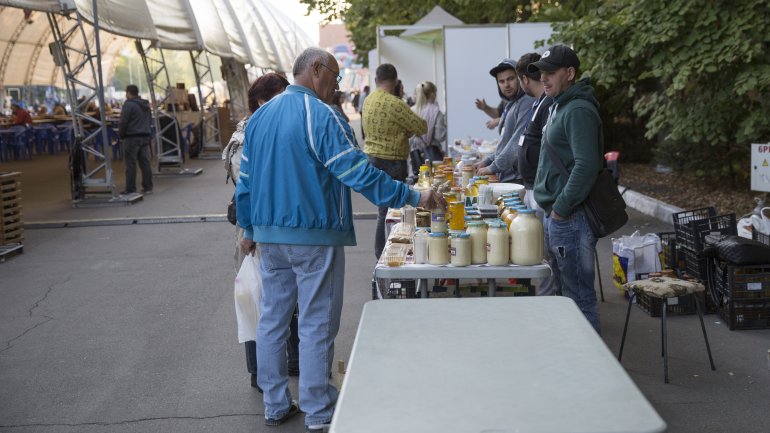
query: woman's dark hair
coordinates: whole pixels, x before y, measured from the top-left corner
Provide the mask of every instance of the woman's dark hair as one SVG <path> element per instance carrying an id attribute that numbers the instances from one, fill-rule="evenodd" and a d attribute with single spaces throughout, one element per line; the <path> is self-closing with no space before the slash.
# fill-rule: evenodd
<path id="1" fill-rule="evenodd" d="M 248 91 L 248 103 L 249 109 L 253 114 L 259 107 L 259 100 L 269 100 L 276 95 L 282 92 L 289 84 L 288 80 L 284 77 L 274 72 L 270 72 L 259 77 L 254 81 Z"/>

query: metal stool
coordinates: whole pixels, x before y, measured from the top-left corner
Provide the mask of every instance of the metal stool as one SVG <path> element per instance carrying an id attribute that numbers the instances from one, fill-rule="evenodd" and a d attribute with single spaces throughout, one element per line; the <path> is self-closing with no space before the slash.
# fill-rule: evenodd
<path id="1" fill-rule="evenodd" d="M 662 304 L 661 325 L 661 334 L 662 356 L 664 360 L 664 382 L 669 383 L 668 377 L 667 346 L 667 319 L 668 299 L 683 296 L 692 296 L 694 299 L 703 334 L 710 363 L 711 369 L 715 371 L 715 368 L 704 324 L 699 296 L 696 296 L 705 292 L 704 284 L 667 277 L 653 277 L 646 280 L 640 280 L 627 283 L 624 286 L 630 293 L 626 318 L 618 357 L 618 361 L 621 361 L 628 325 L 631 307 L 636 296 L 641 293 L 649 297 L 660 299 Z"/>

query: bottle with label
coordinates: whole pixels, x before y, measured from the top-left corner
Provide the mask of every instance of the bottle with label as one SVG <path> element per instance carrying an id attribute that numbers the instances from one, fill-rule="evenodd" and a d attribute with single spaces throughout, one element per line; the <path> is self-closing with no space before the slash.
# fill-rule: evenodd
<path id="1" fill-rule="evenodd" d="M 487 240 L 487 225 L 481 221 L 469 221 L 467 232 L 469 234 L 471 243 L 471 264 L 483 264 L 487 262 L 487 250 L 486 246 Z"/>
<path id="2" fill-rule="evenodd" d="M 454 266 L 468 266 L 471 264 L 472 256 L 472 247 L 469 233 L 460 233 L 453 236 L 451 240 L 450 255 L 450 263 Z"/>
<path id="3" fill-rule="evenodd" d="M 448 229 L 446 218 L 446 208 L 442 206 L 438 205 L 431 210 L 431 232 L 435 232 L 446 233 Z"/>
<path id="4" fill-rule="evenodd" d="M 494 221 L 489 224 L 487 232 L 487 264 L 494 266 L 503 266 L 509 264 L 509 237 L 507 228 L 504 222 L 500 221 Z"/>
<path id="5" fill-rule="evenodd" d="M 510 254 L 511 262 L 518 265 L 534 265 L 541 264 L 543 260 L 543 248 L 544 237 L 543 226 L 540 220 L 537 218 L 535 210 L 529 209 L 519 209 L 516 217 L 511 224 L 510 228 L 511 244 L 511 250 Z"/>
<path id="6" fill-rule="evenodd" d="M 442 232 L 433 232 L 429 235 L 428 248 L 428 260 L 431 265 L 445 265 L 449 263 L 449 255 L 447 234 Z"/>

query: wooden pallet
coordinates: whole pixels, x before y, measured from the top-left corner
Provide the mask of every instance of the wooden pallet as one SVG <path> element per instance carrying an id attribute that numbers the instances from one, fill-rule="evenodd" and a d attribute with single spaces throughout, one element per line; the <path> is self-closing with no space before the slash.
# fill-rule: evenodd
<path id="1" fill-rule="evenodd" d="M 20 243 L 16 244 L 13 244 L 0 246 L 0 264 L 9 258 L 10 258 L 23 253 L 23 245 Z"/>
<path id="2" fill-rule="evenodd" d="M 20 177 L 21 173 L 17 172 L 11 173 L 0 173 L 0 245 L 22 244 L 23 236 L 23 215 L 21 202 L 22 196 Z"/>

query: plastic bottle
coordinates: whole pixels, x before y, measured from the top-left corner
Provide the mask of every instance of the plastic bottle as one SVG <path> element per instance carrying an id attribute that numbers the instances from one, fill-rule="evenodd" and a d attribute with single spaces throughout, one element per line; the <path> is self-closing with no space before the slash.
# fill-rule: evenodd
<path id="1" fill-rule="evenodd" d="M 465 207 L 471 207 L 476 206 L 478 202 L 478 190 L 475 184 L 475 178 L 472 178 L 469 182 L 468 186 L 465 193 Z"/>
<path id="2" fill-rule="evenodd" d="M 509 232 L 511 237 L 511 246 L 510 259 L 512 263 L 519 265 L 536 265 L 542 263 L 543 259 L 543 243 L 544 239 L 543 226 L 536 215 L 535 210 L 529 209 L 521 209 L 511 224 Z"/>
<path id="3" fill-rule="evenodd" d="M 421 188 L 425 189 L 429 189 L 431 185 L 430 174 L 430 170 L 429 166 L 425 165 L 421 165 L 419 170 L 418 185 Z"/>
<path id="4" fill-rule="evenodd" d="M 449 263 L 448 239 L 446 233 L 440 232 L 433 232 L 429 235 L 428 248 L 428 260 L 431 265 L 445 265 Z"/>
<path id="5" fill-rule="evenodd" d="M 450 263 L 454 266 L 470 266 L 472 259 L 472 248 L 470 236 L 468 233 L 460 233 L 452 237 L 450 251 Z"/>

